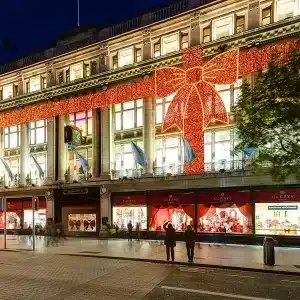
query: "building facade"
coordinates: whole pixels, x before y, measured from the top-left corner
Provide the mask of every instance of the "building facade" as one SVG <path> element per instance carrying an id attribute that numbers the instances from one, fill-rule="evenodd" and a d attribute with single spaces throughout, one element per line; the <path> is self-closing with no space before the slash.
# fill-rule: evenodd
<path id="1" fill-rule="evenodd" d="M 266 67 L 274 51 L 284 54 L 297 46 L 297 37 L 300 31 L 300 0 L 243 0 L 237 1 L 183 0 L 170 6 L 105 29 L 78 29 L 58 41 L 56 47 L 0 67 L 0 173 L 1 196 L 7 199 L 7 226 L 9 230 L 24 231 L 32 226 L 32 196 L 39 199 L 36 214 L 37 223 L 44 227 L 47 219 L 63 224 L 68 235 L 102 235 L 106 222 L 118 224 L 121 230 L 125 230 L 128 222 L 140 223 L 146 238 L 158 238 L 164 221 L 172 221 L 180 235 L 189 223 L 194 225 L 200 240 L 227 240 L 241 242 L 254 242 L 266 235 L 274 235 L 283 242 L 298 243 L 300 233 L 300 187 L 293 176 L 280 185 L 268 177 L 251 174 L 248 155 L 232 151 L 239 142 L 235 124 L 234 110 L 243 80 L 247 80 L 253 85 L 256 70 Z M 81 143 L 74 148 L 65 143 L 65 126 L 80 128 L 82 135 Z M 146 167 L 139 166 L 134 157 L 132 141 L 143 150 L 149 160 Z M 197 156 L 189 165 L 184 158 L 184 144 L 187 140 Z M 0 226 L 4 227 L 2 218 Z"/>

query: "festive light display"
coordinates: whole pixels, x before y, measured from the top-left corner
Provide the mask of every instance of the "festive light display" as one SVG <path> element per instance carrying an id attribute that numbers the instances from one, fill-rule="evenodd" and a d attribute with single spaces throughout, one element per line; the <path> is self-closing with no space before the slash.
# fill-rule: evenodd
<path id="1" fill-rule="evenodd" d="M 172 101 L 163 124 L 163 131 L 175 125 L 182 131 L 197 155 L 197 159 L 184 169 L 189 173 L 201 172 L 204 168 L 203 149 L 203 130 L 212 122 L 228 123 L 228 117 L 222 99 L 212 85 L 217 84 L 225 84 L 234 83 L 238 77 L 249 74 L 266 67 L 275 52 L 279 55 L 277 60 L 283 60 L 291 49 L 300 48 L 298 39 L 288 39 L 272 44 L 240 50 L 236 49 L 218 55 L 210 60 L 203 58 L 202 48 L 198 46 L 184 50 L 182 68 L 174 68 L 168 67 L 157 70 L 153 76 L 130 83 L 121 83 L 117 86 L 108 90 L 88 95 L 80 96 L 62 100 L 54 100 L 38 104 L 30 105 L 9 111 L 0 113 L 0 127 L 10 126 L 53 117 L 107 106 L 135 99 L 153 97 L 164 97 L 176 93 L 176 95 Z"/>

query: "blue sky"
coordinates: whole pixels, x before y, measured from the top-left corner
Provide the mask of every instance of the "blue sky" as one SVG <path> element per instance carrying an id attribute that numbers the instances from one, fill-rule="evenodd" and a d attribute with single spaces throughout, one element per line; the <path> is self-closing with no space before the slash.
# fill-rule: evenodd
<path id="1" fill-rule="evenodd" d="M 27 55 L 44 49 L 54 44 L 59 36 L 63 33 L 72 29 L 77 23 L 77 0 L 0 0 L 0 9 L 1 13 L 0 24 L 0 37 L 10 40 L 18 49 L 14 52 L 3 51 L 3 47 L 0 47 L 0 63 L 6 62 L 14 59 L 20 56 Z M 101 27 L 111 24 L 117 23 L 135 16 L 141 13 L 164 5 L 175 1 L 169 0 L 116 0 L 112 1 L 98 0 L 80 0 L 81 14 L 81 24 L 96 24 Z"/>

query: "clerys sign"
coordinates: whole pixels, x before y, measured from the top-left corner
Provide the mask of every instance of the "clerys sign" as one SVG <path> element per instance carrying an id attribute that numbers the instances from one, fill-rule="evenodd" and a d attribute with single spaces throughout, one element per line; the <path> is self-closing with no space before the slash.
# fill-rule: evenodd
<path id="1" fill-rule="evenodd" d="M 274 211 L 275 210 L 285 210 L 283 211 L 290 210 L 298 210 L 298 205 L 269 205 L 268 208 L 268 210 Z"/>
<path id="2" fill-rule="evenodd" d="M 300 202 L 300 189 L 291 189 L 289 190 L 270 190 L 256 191 L 255 194 L 255 202 L 265 203 L 288 202 Z"/>
<path id="3" fill-rule="evenodd" d="M 81 145 L 82 141 L 82 132 L 80 128 L 73 126 L 68 126 L 70 125 L 66 126 L 65 125 L 64 134 L 64 142 L 72 145 L 77 146 Z"/>

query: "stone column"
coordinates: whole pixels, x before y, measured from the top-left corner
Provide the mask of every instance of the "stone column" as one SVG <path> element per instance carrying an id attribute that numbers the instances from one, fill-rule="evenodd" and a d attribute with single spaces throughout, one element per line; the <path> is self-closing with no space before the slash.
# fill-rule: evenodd
<path id="1" fill-rule="evenodd" d="M 3 128 L 0 128 L 0 158 L 3 158 L 4 156 L 4 132 Z"/>
<path id="2" fill-rule="evenodd" d="M 256 28 L 260 26 L 260 19 L 259 4 L 259 0 L 249 0 L 248 9 L 248 30 Z"/>
<path id="3" fill-rule="evenodd" d="M 144 117 L 143 135 L 144 147 L 144 151 L 148 158 L 148 164 L 146 169 L 145 170 L 145 175 L 150 176 L 148 175 L 153 176 L 153 165 L 155 158 L 154 143 L 155 145 L 155 118 L 154 116 L 155 98 L 150 97 L 145 99 L 144 100 L 144 105 L 143 103 L 144 111 L 143 109 Z"/>
<path id="4" fill-rule="evenodd" d="M 106 107 L 102 109 L 101 114 L 101 122 L 100 120 L 101 126 L 101 179 L 105 180 L 105 179 L 109 180 L 111 179 L 110 172 L 110 148 L 111 150 L 110 143 L 110 107 Z"/>
<path id="5" fill-rule="evenodd" d="M 68 151 L 67 144 L 65 144 L 64 139 L 64 128 L 66 124 L 67 126 L 67 116 L 63 115 L 58 117 L 58 179 L 62 181 L 65 181 L 65 174 L 67 170 L 68 160 Z"/>
<path id="6" fill-rule="evenodd" d="M 100 176 L 100 158 L 101 154 L 100 141 L 100 110 L 98 109 L 93 109 L 92 114 L 92 159 L 93 163 L 92 170 L 92 176 L 96 178 Z"/>
<path id="7" fill-rule="evenodd" d="M 26 123 L 21 125 L 21 132 L 20 151 L 20 159 L 21 157 L 20 166 L 20 184 L 22 185 L 26 185 L 26 178 L 27 176 L 30 172 L 30 165 L 29 160 L 30 162 L 29 151 L 29 143 L 28 124 Z"/>
<path id="8" fill-rule="evenodd" d="M 46 182 L 44 182 L 48 185 L 54 184 L 56 180 L 55 175 L 56 157 L 56 133 L 55 135 L 56 129 L 56 125 L 55 118 L 51 118 L 47 119 L 47 175 Z"/>
<path id="9" fill-rule="evenodd" d="M 190 47 L 200 45 L 200 23 L 199 18 L 200 14 L 199 12 L 195 12 L 191 14 L 191 19 L 190 36 Z"/>
<path id="10" fill-rule="evenodd" d="M 111 194 L 109 190 L 105 187 L 103 185 L 100 189 L 100 217 L 101 215 L 100 224 L 100 229 L 99 236 L 104 238 L 107 237 L 107 226 L 103 224 L 102 220 L 106 219 L 109 224 L 112 224 L 111 209 Z"/>
<path id="11" fill-rule="evenodd" d="M 151 59 L 152 55 L 151 50 L 151 32 L 149 28 L 148 28 L 143 31 L 143 60 L 146 60 Z"/>

